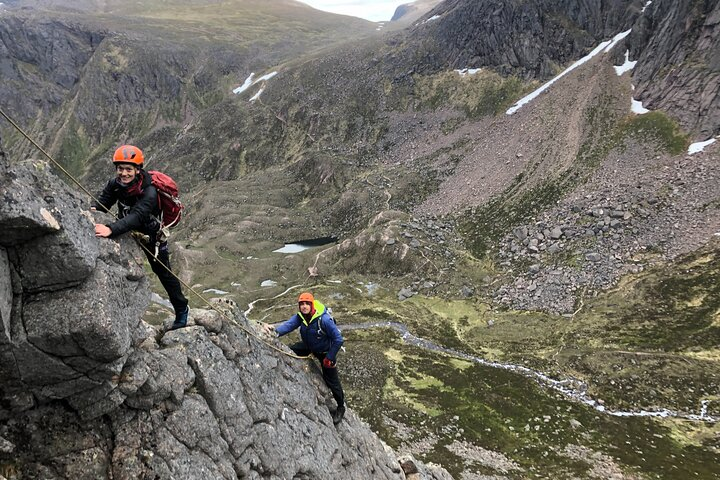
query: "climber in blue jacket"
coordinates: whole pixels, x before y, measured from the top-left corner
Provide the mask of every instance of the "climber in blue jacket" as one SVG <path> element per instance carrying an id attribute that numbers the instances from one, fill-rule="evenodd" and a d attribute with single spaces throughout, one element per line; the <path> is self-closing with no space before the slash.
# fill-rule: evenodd
<path id="1" fill-rule="evenodd" d="M 277 326 L 265 323 L 264 327 L 267 332 L 274 330 L 278 338 L 299 328 L 302 341 L 289 346 L 298 356 L 307 356 L 312 354 L 321 361 L 323 379 L 331 391 L 337 403 L 337 409 L 333 414 L 333 423 L 338 424 L 343 418 L 345 411 L 344 394 L 336 367 L 337 355 L 343 344 L 344 340 L 334 320 L 324 305 L 315 299 L 311 293 L 305 292 L 298 297 L 298 306 L 299 312 L 295 314 L 288 320 Z"/>

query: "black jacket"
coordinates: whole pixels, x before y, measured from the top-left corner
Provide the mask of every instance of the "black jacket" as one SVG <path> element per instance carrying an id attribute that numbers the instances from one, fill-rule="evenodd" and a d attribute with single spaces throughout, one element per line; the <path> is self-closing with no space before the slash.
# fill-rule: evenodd
<path id="1" fill-rule="evenodd" d="M 160 228 L 160 209 L 157 190 L 151 183 L 151 176 L 141 168 L 137 177 L 130 185 L 124 186 L 114 178 L 109 181 L 98 198 L 99 202 L 92 205 L 99 210 L 109 212 L 115 203 L 118 203 L 118 214 L 119 220 L 107 226 L 112 230 L 111 238 L 118 236 L 129 231 L 138 231 L 148 235 L 154 235 Z"/>

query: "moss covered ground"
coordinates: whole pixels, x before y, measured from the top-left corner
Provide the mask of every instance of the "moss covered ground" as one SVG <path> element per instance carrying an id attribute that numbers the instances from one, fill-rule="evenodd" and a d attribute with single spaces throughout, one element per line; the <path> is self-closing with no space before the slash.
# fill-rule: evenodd
<path id="1" fill-rule="evenodd" d="M 422 459 L 439 463 L 458 476 L 464 471 L 490 475 L 502 473 L 512 478 L 599 478 L 614 471 L 637 478 L 716 478 L 720 471 L 720 426 L 716 423 L 671 418 L 617 417 L 569 399 L 527 377 L 406 344 L 393 329 L 374 329 L 346 332 L 348 352 L 342 370 L 352 405 L 391 446 L 421 454 Z M 442 299 L 417 296 L 400 303 L 381 288 L 372 299 L 356 293 L 341 295 L 339 321 L 352 323 L 385 321 L 404 322 L 413 334 L 481 358 L 526 366 L 558 379 L 577 378 L 588 384 L 588 394 L 612 411 L 670 410 L 698 416 L 705 401 L 708 415 L 720 416 L 720 387 L 718 345 L 717 275 L 720 271 L 720 252 L 711 248 L 625 279 L 617 288 L 587 300 L 573 319 L 528 312 L 495 311 L 477 299 Z M 481 455 L 458 455 L 458 438 L 474 447 L 503 454 L 503 459 Z"/>

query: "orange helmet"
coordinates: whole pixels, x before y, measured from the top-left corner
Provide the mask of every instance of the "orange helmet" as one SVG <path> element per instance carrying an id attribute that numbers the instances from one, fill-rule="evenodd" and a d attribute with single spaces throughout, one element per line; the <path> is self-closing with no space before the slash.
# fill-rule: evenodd
<path id="1" fill-rule="evenodd" d="M 113 159 L 113 163 L 124 163 L 133 164 L 139 167 L 142 167 L 144 163 L 144 156 L 142 151 L 138 147 L 131 145 L 122 145 L 114 151 Z"/>
<path id="2" fill-rule="evenodd" d="M 303 302 L 310 302 L 311 304 L 314 302 L 314 298 L 312 294 L 308 292 L 303 292 L 305 293 L 301 293 L 298 299 L 298 303 Z"/>

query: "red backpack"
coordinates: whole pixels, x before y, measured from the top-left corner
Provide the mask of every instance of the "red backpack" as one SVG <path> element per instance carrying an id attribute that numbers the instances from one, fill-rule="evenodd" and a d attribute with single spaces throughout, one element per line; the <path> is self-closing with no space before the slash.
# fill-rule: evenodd
<path id="1" fill-rule="evenodd" d="M 158 171 L 150 171 L 146 172 L 151 176 L 151 183 L 158 191 L 158 201 L 161 212 L 161 227 L 174 227 L 180 221 L 182 212 L 184 207 L 179 198 L 179 191 L 176 183 L 170 176 Z"/>

